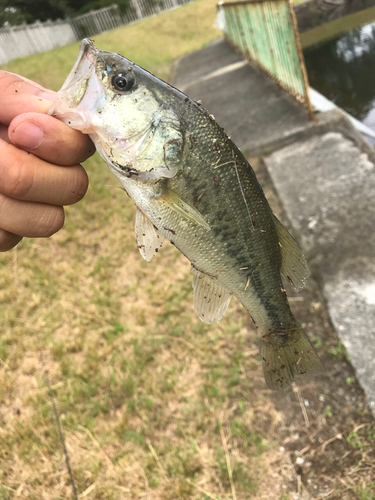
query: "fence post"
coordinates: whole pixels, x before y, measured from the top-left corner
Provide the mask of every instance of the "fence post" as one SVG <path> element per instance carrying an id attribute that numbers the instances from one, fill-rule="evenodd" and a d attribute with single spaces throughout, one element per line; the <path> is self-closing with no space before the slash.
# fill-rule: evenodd
<path id="1" fill-rule="evenodd" d="M 138 0 L 131 0 L 131 4 L 136 13 L 137 18 L 140 19 L 143 17 L 142 12 L 138 3 Z"/>
<path id="2" fill-rule="evenodd" d="M 292 0 L 238 0 L 229 2 L 220 3 L 220 11 L 225 13 L 224 32 L 229 42 L 237 48 L 263 71 L 270 75 L 277 83 L 295 97 L 298 101 L 302 102 L 307 110 L 310 119 L 314 118 L 309 97 L 309 89 L 307 77 Z"/>
<path id="3" fill-rule="evenodd" d="M 0 27 L 0 64 L 4 64 L 14 59 L 27 56 L 63 46 L 85 37 L 93 36 L 102 32 L 114 29 L 121 25 L 127 24 L 175 7 L 179 4 L 187 3 L 193 0 L 165 0 L 160 3 L 154 4 L 144 0 L 130 0 L 130 8 L 126 11 L 122 12 L 117 4 L 87 13 L 72 19 L 42 22 L 38 21 L 31 25 L 24 25 L 12 27 Z"/>

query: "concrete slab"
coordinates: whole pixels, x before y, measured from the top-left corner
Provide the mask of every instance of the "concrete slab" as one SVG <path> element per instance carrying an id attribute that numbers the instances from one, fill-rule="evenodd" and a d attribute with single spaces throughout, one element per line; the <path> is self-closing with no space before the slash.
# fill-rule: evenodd
<path id="1" fill-rule="evenodd" d="M 264 160 L 293 230 L 301 239 L 301 245 L 322 287 L 333 323 L 347 350 L 360 382 L 365 391 L 369 405 L 375 412 L 375 261 L 374 257 L 375 241 L 375 207 L 373 201 L 375 189 L 375 164 L 357 143 L 340 132 L 332 131 L 297 142 L 274 153 Z"/>
<path id="2" fill-rule="evenodd" d="M 234 51 L 230 45 L 223 40 L 225 39 L 221 37 L 211 42 L 207 46 L 200 50 L 187 55 L 175 61 L 172 79 L 173 85 L 180 89 L 180 88 L 194 83 L 206 76 L 222 68 L 237 62 L 245 60 L 242 55 Z"/>
<path id="3" fill-rule="evenodd" d="M 296 135 L 303 132 L 309 125 L 306 112 L 303 107 L 291 97 L 267 76 L 254 67 L 246 63 L 241 55 L 236 53 L 224 39 L 219 39 L 212 44 L 194 53 L 182 58 L 176 63 L 172 80 L 172 84 L 195 100 L 201 100 L 205 108 L 214 115 L 216 120 L 232 138 L 239 148 L 251 154 L 259 154 L 265 151 L 269 152 L 293 141 Z"/>

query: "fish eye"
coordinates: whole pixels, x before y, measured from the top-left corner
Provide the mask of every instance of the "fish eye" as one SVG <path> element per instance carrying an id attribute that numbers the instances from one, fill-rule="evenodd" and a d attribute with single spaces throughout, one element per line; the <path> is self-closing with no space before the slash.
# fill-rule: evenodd
<path id="1" fill-rule="evenodd" d="M 128 73 L 122 70 L 120 70 L 116 72 L 112 78 L 112 84 L 114 88 L 118 91 L 123 92 L 131 90 L 134 86 L 135 82 L 135 79 L 133 73 Z"/>

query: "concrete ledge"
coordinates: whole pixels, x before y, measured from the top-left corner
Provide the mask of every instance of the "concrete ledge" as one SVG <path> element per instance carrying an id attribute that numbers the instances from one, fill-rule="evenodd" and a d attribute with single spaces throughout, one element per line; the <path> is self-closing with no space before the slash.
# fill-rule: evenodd
<path id="1" fill-rule="evenodd" d="M 214 115 L 216 120 L 232 138 L 239 148 L 248 153 L 256 155 L 274 150 L 295 140 L 295 136 L 303 133 L 308 123 L 306 110 L 267 76 L 250 64 L 246 64 L 242 55 L 236 52 L 225 40 L 221 38 L 199 51 L 184 57 L 177 61 L 174 70 L 173 84 L 195 100 L 201 100 L 205 108 Z"/>
<path id="2" fill-rule="evenodd" d="M 375 207 L 373 199 L 375 191 L 375 151 L 344 114 L 337 109 L 317 114 L 314 121 L 308 122 L 306 110 L 268 77 L 249 64 L 222 39 L 200 50 L 179 60 L 176 66 L 173 83 L 195 100 L 201 99 L 203 104 L 243 151 L 249 155 L 271 155 L 265 158 L 265 163 L 293 233 L 297 236 L 324 294 L 332 321 L 347 350 L 359 380 L 364 389 L 370 406 L 375 414 Z"/>
<path id="3" fill-rule="evenodd" d="M 341 112 L 334 110 L 321 115 L 313 134 L 275 152 L 264 160 L 293 232 L 300 236 L 300 243 L 309 261 L 316 279 L 320 282 L 332 321 L 346 348 L 358 378 L 365 392 L 370 407 L 375 414 L 375 261 L 374 257 L 375 243 L 375 206 L 373 202 L 375 190 L 375 154 L 372 148 Z"/>

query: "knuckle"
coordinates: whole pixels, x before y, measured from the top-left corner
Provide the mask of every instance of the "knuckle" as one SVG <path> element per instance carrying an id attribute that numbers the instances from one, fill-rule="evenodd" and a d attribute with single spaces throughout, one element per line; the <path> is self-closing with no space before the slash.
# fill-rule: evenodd
<path id="1" fill-rule="evenodd" d="M 1 70 L 0 73 L 0 87 L 1 95 L 10 97 L 11 96 L 18 93 L 23 87 L 25 83 L 22 77 L 15 74 L 9 73 L 7 71 Z"/>
<path id="2" fill-rule="evenodd" d="M 22 160 L 9 164 L 2 176 L 2 191 L 9 196 L 16 199 L 25 199 L 33 186 L 33 169 Z"/>

